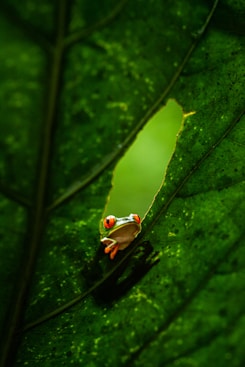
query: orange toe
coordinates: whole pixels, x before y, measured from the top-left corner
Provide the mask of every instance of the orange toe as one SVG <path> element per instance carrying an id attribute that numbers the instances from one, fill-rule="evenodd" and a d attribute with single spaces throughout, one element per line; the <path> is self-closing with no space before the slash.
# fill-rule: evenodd
<path id="1" fill-rule="evenodd" d="M 109 247 L 105 247 L 104 252 L 106 254 L 110 253 L 113 249 L 114 248 L 107 246 Z"/>
<path id="2" fill-rule="evenodd" d="M 119 248 L 119 245 L 116 245 L 113 249 L 110 254 L 110 259 L 113 260 L 117 253 Z"/>

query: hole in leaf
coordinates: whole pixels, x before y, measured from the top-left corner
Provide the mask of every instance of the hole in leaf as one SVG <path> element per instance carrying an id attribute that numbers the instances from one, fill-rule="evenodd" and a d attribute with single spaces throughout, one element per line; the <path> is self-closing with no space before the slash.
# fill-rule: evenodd
<path id="1" fill-rule="evenodd" d="M 136 139 L 116 166 L 114 173 L 112 182 L 113 186 L 109 194 L 103 217 L 112 214 L 118 217 L 126 216 L 132 213 L 138 213 L 142 219 L 149 209 L 157 192 L 162 184 L 168 164 L 175 149 L 177 135 L 181 127 L 183 117 L 183 113 L 182 109 L 175 100 L 169 100 L 167 104 L 156 113 L 139 133 Z"/>

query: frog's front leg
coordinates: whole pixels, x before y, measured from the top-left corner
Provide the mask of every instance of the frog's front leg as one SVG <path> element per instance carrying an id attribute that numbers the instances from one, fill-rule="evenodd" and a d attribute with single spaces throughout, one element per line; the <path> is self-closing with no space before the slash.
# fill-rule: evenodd
<path id="1" fill-rule="evenodd" d="M 110 259 L 113 260 L 117 253 L 119 249 L 119 245 L 117 241 L 111 238 L 105 237 L 101 239 L 101 243 L 105 245 L 104 253 L 108 254 L 109 252 L 110 254 Z"/>

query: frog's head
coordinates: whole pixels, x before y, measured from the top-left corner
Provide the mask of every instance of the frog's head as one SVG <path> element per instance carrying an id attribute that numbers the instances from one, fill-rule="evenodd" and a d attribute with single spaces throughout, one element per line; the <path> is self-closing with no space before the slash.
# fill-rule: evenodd
<path id="1" fill-rule="evenodd" d="M 129 227 L 133 229 L 134 228 L 135 228 L 135 232 L 139 233 L 141 229 L 141 220 L 138 214 L 130 214 L 129 216 L 123 217 L 117 217 L 113 215 L 109 215 L 102 220 L 101 219 L 100 228 L 101 237 L 105 236 L 110 237 L 114 232 L 119 230 L 119 228 L 125 228 L 125 230 L 129 229 Z"/>

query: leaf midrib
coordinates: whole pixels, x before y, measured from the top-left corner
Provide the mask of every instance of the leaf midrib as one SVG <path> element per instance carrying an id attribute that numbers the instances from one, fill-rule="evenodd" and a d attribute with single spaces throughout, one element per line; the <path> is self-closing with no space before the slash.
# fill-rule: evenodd
<path id="1" fill-rule="evenodd" d="M 6 319 L 4 334 L 5 336 L 0 356 L 0 366 L 10 366 L 14 360 L 18 346 L 18 341 L 16 337 L 16 332 L 21 326 L 24 314 L 26 301 L 34 270 L 37 257 L 41 244 L 42 234 L 46 219 L 46 213 L 45 208 L 48 185 L 48 176 L 50 164 L 52 133 L 56 118 L 57 105 L 59 97 L 60 72 L 62 63 L 64 34 L 67 14 L 67 0 L 62 0 L 59 5 L 57 28 L 57 32 L 53 55 L 50 55 L 50 83 L 47 87 L 49 94 L 47 109 L 42 136 L 42 142 L 39 154 L 39 164 L 37 168 L 36 179 L 36 187 L 37 185 L 36 196 L 32 208 L 29 214 L 29 235 L 27 239 L 28 243 L 26 247 L 26 252 L 20 268 L 20 272 L 11 302 L 12 307 L 9 310 Z"/>

